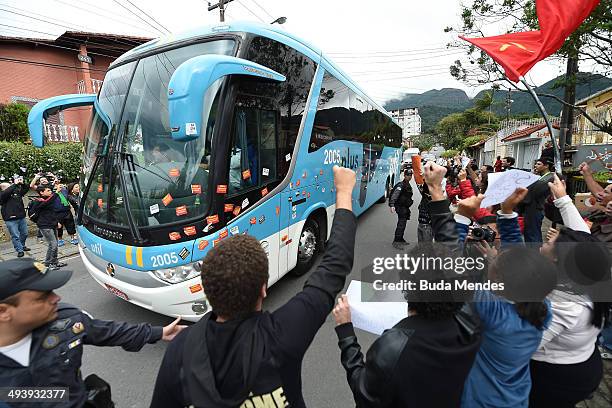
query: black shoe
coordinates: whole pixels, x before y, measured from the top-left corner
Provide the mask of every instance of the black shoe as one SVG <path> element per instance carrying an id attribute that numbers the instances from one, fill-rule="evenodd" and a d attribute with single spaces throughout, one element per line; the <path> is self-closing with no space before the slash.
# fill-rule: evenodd
<path id="1" fill-rule="evenodd" d="M 60 267 L 54 264 L 52 264 L 47 266 L 47 270 L 52 271 L 61 269 L 60 268 Z"/>
<path id="2" fill-rule="evenodd" d="M 67 266 L 67 263 L 62 262 L 58 262 L 53 265 L 57 267 L 57 268 L 61 268 L 62 267 Z"/>
<path id="3" fill-rule="evenodd" d="M 23 249 L 23 251 L 27 251 L 28 252 L 32 250 L 28 247 L 24 246 Z"/>
<path id="4" fill-rule="evenodd" d="M 18 251 L 17 257 L 20 258 L 25 256 L 23 255 L 25 255 L 23 251 L 19 252 Z"/>

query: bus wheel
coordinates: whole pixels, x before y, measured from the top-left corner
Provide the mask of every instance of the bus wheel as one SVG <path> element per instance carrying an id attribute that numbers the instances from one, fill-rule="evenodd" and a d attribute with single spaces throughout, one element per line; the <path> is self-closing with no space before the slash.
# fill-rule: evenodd
<path id="1" fill-rule="evenodd" d="M 301 276 L 310 270 L 321 250 L 321 239 L 319 225 L 315 219 L 309 218 L 305 223 L 299 239 L 298 250 L 298 257 L 296 266 L 291 273 L 295 276 Z"/>
<path id="2" fill-rule="evenodd" d="M 379 203 L 385 203 L 387 200 L 389 193 L 390 188 L 389 183 L 389 179 L 387 179 L 385 188 L 383 196 L 376 202 Z"/>

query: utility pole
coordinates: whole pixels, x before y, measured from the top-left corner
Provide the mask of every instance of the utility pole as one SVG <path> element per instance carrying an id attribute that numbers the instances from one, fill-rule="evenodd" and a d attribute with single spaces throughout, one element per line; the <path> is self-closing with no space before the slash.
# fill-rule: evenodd
<path id="1" fill-rule="evenodd" d="M 225 5 L 235 0 L 219 0 L 219 2 L 218 3 L 213 5 L 211 5 L 210 1 L 208 4 L 208 11 L 211 11 L 217 8 L 219 8 L 220 14 L 220 22 L 224 22 L 225 20 Z"/>
<path id="2" fill-rule="evenodd" d="M 564 104 L 561 116 L 560 130 L 559 135 L 559 144 L 561 160 L 564 160 L 565 146 L 567 144 L 572 145 L 572 138 L 574 119 L 574 107 L 569 105 L 575 105 L 576 95 L 576 75 L 578 72 L 578 58 L 576 54 L 569 54 L 568 56 L 565 79 L 564 97 L 563 100 L 568 104 Z"/>
<path id="3" fill-rule="evenodd" d="M 509 87 L 508 90 L 506 98 L 506 105 L 507 121 L 509 121 L 511 110 L 511 105 L 512 101 L 511 96 L 511 90 Z"/>

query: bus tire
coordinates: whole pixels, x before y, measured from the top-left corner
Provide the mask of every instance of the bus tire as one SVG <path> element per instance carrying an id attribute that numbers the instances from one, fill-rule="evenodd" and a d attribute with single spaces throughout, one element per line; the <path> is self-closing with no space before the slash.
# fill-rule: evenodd
<path id="1" fill-rule="evenodd" d="M 390 189 L 389 183 L 389 179 L 387 179 L 383 196 L 376 202 L 379 203 L 384 203 L 387 201 Z"/>
<path id="2" fill-rule="evenodd" d="M 319 224 L 316 219 L 313 217 L 307 219 L 300 235 L 298 246 L 297 264 L 291 273 L 295 276 L 302 276 L 310 270 L 322 249 L 321 237 Z"/>

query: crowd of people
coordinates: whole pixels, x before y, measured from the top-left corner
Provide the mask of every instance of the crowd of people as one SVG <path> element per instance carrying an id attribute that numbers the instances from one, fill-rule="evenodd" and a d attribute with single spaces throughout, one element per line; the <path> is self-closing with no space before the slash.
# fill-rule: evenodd
<path id="1" fill-rule="evenodd" d="M 79 182 L 72 182 L 67 185 L 63 184 L 60 178 L 51 173 L 37 173 L 28 187 L 24 183 L 24 176 L 14 175 L 10 183 L 0 183 L 0 200 L 1 214 L 10 235 L 12 243 L 18 258 L 24 257 L 26 252 L 31 251 L 26 244 L 28 236 L 28 219 L 37 225 L 37 238 L 42 242 L 46 242 L 48 248 L 44 263 L 48 267 L 55 270 L 66 265 L 58 260 L 58 248 L 66 244 L 64 237 L 64 230 L 69 234 L 69 244 L 78 245 L 75 223 L 75 219 L 80 205 Z M 25 205 L 24 200 L 29 198 L 29 204 Z M 25 197 L 31 192 L 32 197 Z"/>
<path id="2" fill-rule="evenodd" d="M 159 369 L 151 403 L 151 407 L 246 407 L 269 406 L 306 407 L 302 392 L 302 361 L 312 341 L 331 312 L 335 320 L 340 352 L 339 364 L 346 370 L 347 382 L 357 407 L 397 407 L 420 406 L 451 407 L 572 407 L 595 391 L 602 377 L 602 363 L 597 344 L 598 335 L 609 322 L 611 304 L 592 297 L 591 293 L 569 293 L 561 287 L 557 276 L 575 259 L 589 258 L 589 267 L 570 272 L 594 283 L 610 282 L 611 255 L 582 217 L 567 194 L 564 183 L 554 174 L 544 180 L 564 226 L 550 231 L 540 250 L 526 246 L 517 211 L 529 205 L 530 190 L 521 187 L 495 208 L 480 208 L 490 167 L 461 169 L 455 173 L 431 161 L 423 166 L 419 220 L 419 243 L 409 250 L 412 257 L 457 257 L 471 247 L 487 259 L 487 268 L 471 278 L 505 284 L 507 290 L 500 294 L 487 290 L 464 291 L 462 299 L 444 292 L 435 300 L 423 289 L 403 292 L 407 302 L 406 317 L 383 333 L 363 356 L 351 319 L 351 307 L 345 295 L 340 296 L 353 265 L 357 224 L 352 208 L 352 192 L 357 180 L 353 170 L 334 167 L 335 214 L 325 254 L 300 291 L 277 310 L 267 312 L 262 306 L 267 294 L 268 259 L 258 240 L 245 234 L 229 238 L 212 248 L 199 264 L 202 284 L 213 311 L 191 327 L 180 326 L 177 320 L 165 327 L 97 320 L 76 307 L 61 303 L 54 291 L 68 281 L 72 272 L 57 267 L 51 251 L 46 266 L 23 257 L 0 264 L 0 387 L 66 386 L 70 389 L 69 401 L 57 406 L 113 407 L 107 382 L 93 375 L 83 380 L 80 370 L 84 344 L 120 347 L 132 352 L 161 339 L 170 341 Z M 403 180 L 393 189 L 389 202 L 400 220 L 394 239 L 400 245 L 412 202 L 411 171 L 405 171 Z M 45 237 L 61 223 L 52 203 L 58 192 L 43 184 L 37 187 L 40 227 Z M 406 273 L 404 279 L 461 279 L 443 267 Z M 490 227 L 492 239 L 476 240 L 476 227 Z M 594 193 L 607 204 L 611 193 L 604 188 Z M 13 190 L 18 197 L 24 191 L 18 182 Z M 505 160 L 501 167 L 512 168 L 513 160 Z M 581 166 L 586 179 L 590 168 Z"/>

